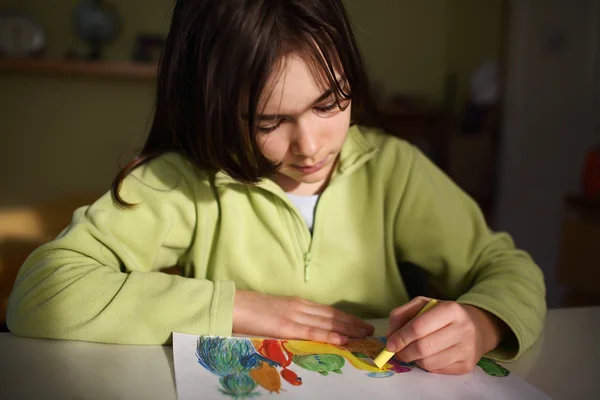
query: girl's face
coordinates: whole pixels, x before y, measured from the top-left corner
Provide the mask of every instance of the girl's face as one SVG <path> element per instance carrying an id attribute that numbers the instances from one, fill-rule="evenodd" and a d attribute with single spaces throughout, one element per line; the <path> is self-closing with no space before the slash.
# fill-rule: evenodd
<path id="1" fill-rule="evenodd" d="M 270 90 L 266 90 L 261 99 L 257 121 L 258 143 L 264 156 L 275 162 L 281 163 L 281 167 L 273 180 L 286 192 L 299 195 L 310 195 L 319 193 L 325 188 L 347 135 L 350 123 L 351 107 L 349 100 L 341 104 L 344 110 L 340 110 L 334 95 L 330 90 L 323 91 L 322 86 L 318 84 L 309 65 L 297 53 L 286 57 L 281 69 L 272 75 L 266 86 Z M 337 78 L 342 81 L 343 77 L 338 74 Z"/>

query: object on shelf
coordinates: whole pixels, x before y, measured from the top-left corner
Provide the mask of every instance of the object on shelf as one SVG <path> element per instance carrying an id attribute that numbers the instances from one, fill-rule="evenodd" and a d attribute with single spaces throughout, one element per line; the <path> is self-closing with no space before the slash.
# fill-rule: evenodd
<path id="1" fill-rule="evenodd" d="M 90 47 L 90 52 L 88 58 L 91 60 L 100 60 L 102 57 L 102 48 L 116 39 L 120 31 L 121 25 L 120 19 L 115 9 L 102 0 L 82 0 L 75 11 L 74 16 L 76 30 L 78 34 Z"/>
<path id="2" fill-rule="evenodd" d="M 469 99 L 465 107 L 464 115 L 462 119 L 461 130 L 461 134 L 479 134 L 486 130 L 486 122 L 490 120 L 489 116 L 493 111 L 500 100 L 500 85 L 498 67 L 496 62 L 488 62 L 477 69 L 471 78 L 469 86 Z"/>
<path id="3" fill-rule="evenodd" d="M 378 128 L 392 135 L 410 142 L 416 146 L 434 162 L 443 169 L 447 171 L 447 155 L 449 133 L 454 127 L 455 122 L 451 116 L 435 104 L 423 98 L 401 95 L 395 95 L 381 101 L 378 105 L 374 115 L 359 116 L 359 120 L 361 124 Z"/>
<path id="4" fill-rule="evenodd" d="M 20 11 L 15 10 L 13 11 L 4 11 L 0 12 L 0 55 L 5 57 L 14 58 L 29 58 L 36 57 L 42 54 L 46 44 L 46 37 L 44 28 L 30 14 Z"/>

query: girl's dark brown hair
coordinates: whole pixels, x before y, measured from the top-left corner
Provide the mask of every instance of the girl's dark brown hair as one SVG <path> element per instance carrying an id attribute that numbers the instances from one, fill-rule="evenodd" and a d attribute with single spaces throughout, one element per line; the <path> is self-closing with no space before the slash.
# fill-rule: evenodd
<path id="1" fill-rule="evenodd" d="M 369 85 L 362 58 L 353 34 L 348 16 L 341 0 L 176 0 L 171 26 L 159 65 L 155 112 L 150 132 L 140 154 L 121 170 L 114 180 L 111 191 L 114 201 L 122 207 L 132 206 L 122 199 L 118 192 L 125 177 L 137 167 L 167 152 L 180 153 L 200 168 L 224 172 L 239 182 L 253 184 L 277 171 L 278 166 L 261 154 L 256 138 L 256 116 L 260 98 L 271 72 L 279 66 L 282 56 L 295 51 L 308 56 L 324 82 L 333 92 L 340 108 L 346 100 L 352 98 L 353 121 L 358 114 L 370 109 Z M 339 83 L 334 71 L 341 67 L 345 79 Z"/>

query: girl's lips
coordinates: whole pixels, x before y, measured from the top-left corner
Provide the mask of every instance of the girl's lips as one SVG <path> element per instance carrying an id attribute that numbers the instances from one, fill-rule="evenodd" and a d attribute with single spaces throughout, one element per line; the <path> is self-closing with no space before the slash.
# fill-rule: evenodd
<path id="1" fill-rule="evenodd" d="M 325 159 L 318 163 L 311 166 L 302 166 L 292 165 L 295 169 L 303 173 L 304 174 L 311 174 L 316 172 L 320 170 L 325 166 L 327 159 L 326 157 Z"/>

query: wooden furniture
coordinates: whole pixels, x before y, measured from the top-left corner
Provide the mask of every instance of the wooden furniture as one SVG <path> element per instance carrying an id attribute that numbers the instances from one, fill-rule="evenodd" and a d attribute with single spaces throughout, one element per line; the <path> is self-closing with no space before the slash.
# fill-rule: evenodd
<path id="1" fill-rule="evenodd" d="M 113 78 L 119 78 L 143 80 L 152 80 L 156 78 L 157 72 L 157 66 L 150 64 L 140 64 L 125 62 L 98 62 L 71 60 L 45 59 L 34 60 L 8 59 L 0 59 L 0 72 L 24 75 L 46 75 L 72 77 Z"/>
<path id="2" fill-rule="evenodd" d="M 361 124 L 378 128 L 392 135 L 408 141 L 417 146 L 439 166 L 446 171 L 448 167 L 448 143 L 451 132 L 455 130 L 456 122 L 450 114 L 424 100 L 400 97 L 392 97 L 379 105 L 374 115 L 365 116 L 360 120 Z"/>
<path id="3" fill-rule="evenodd" d="M 4 380 L 0 388 L 0 398 L 5 399 L 104 399 L 156 399 L 167 400 L 176 398 L 172 346 L 139 346 L 113 345 L 68 341 L 20 338 L 8 333 L 0 334 L 0 373 Z M 512 372 L 555 399 L 593 399 L 600 393 L 600 381 L 597 376 L 596 362 L 600 357 L 597 334 L 600 329 L 600 307 L 549 310 L 544 331 L 539 339 L 518 361 L 504 365 Z M 377 335 L 384 334 L 388 320 L 374 320 Z"/>
<path id="4" fill-rule="evenodd" d="M 600 200 L 591 200 L 581 196 L 570 195 L 565 198 L 565 215 L 562 226 L 557 273 L 558 282 L 566 286 L 567 290 L 566 299 L 566 306 L 595 305 L 600 305 Z"/>

